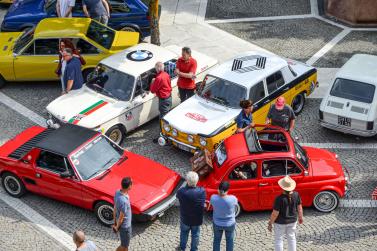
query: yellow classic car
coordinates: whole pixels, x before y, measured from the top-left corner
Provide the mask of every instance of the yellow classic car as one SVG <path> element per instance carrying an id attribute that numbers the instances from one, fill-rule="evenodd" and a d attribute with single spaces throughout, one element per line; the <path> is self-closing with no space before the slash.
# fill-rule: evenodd
<path id="1" fill-rule="evenodd" d="M 82 69 L 84 79 L 93 70 L 100 60 L 106 57 L 136 44 L 140 41 L 138 32 L 116 31 L 94 20 L 87 18 L 48 18 L 43 20 L 33 29 L 27 30 L 23 32 L 0 32 L 0 89 L 6 82 L 19 81 L 43 81 L 58 80 L 58 76 L 55 73 L 59 60 L 59 40 L 66 38 L 70 39 L 80 52 L 86 62 Z"/>
<path id="2" fill-rule="evenodd" d="M 12 4 L 13 2 L 13 0 L 0 0 L 0 4 Z"/>

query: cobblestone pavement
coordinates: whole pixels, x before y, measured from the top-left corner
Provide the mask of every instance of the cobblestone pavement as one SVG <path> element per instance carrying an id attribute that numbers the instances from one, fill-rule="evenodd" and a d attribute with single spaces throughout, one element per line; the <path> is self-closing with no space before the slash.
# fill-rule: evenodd
<path id="1" fill-rule="evenodd" d="M 293 15 L 310 14 L 310 0 L 268 0 L 270 1 L 262 0 L 231 0 L 233 1 L 225 0 L 208 0 L 207 6 L 206 19 L 221 19 L 236 18 L 255 17 L 276 16 Z"/>
<path id="2" fill-rule="evenodd" d="M 66 250 L 58 244 L 46 234 L 40 231 L 36 228 L 27 220 L 21 215 L 17 213 L 14 209 L 10 208 L 7 204 L 1 202 L 0 205 L 0 251 L 23 250 L 36 250 L 41 251 L 62 250 Z"/>
<path id="3" fill-rule="evenodd" d="M 306 19 L 295 19 L 271 21 L 250 22 L 228 23 L 211 24 L 216 27 L 226 31 L 234 35 L 257 45 L 279 55 L 305 62 L 307 60 L 341 31 L 341 29 L 327 23 L 314 18 L 310 18 Z"/>
<path id="4" fill-rule="evenodd" d="M 377 31 L 353 31 L 349 34 L 330 51 L 321 58 L 314 66 L 321 67 L 341 67 L 353 54 L 360 53 L 372 54 L 377 55 Z"/>

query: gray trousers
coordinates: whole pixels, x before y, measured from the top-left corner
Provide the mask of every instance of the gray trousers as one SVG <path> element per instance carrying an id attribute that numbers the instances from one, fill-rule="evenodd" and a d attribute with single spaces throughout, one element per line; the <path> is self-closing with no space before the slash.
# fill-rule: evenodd
<path id="1" fill-rule="evenodd" d="M 170 110 L 172 106 L 172 98 L 171 96 L 165 99 L 159 98 L 159 111 L 160 113 L 159 118 L 162 119 Z"/>

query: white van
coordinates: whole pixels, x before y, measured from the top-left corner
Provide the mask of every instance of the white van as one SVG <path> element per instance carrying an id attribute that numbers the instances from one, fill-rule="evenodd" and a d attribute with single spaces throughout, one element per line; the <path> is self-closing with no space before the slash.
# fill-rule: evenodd
<path id="1" fill-rule="evenodd" d="M 377 76 L 377 56 L 362 54 L 357 54 L 350 58 L 346 63 L 339 71 L 336 76 L 334 83 L 329 88 L 321 103 L 319 111 L 320 124 L 324 127 L 345 133 L 364 137 L 377 135 L 377 100 L 376 96 Z"/>

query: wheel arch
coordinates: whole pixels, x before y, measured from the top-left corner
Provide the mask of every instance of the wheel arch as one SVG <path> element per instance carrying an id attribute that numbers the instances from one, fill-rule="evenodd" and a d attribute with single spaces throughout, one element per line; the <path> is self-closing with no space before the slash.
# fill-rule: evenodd
<path id="1" fill-rule="evenodd" d="M 110 204 L 113 205 L 114 205 L 114 202 L 111 200 L 107 198 L 102 198 L 104 197 L 97 199 L 94 201 L 93 201 L 91 209 L 94 211 L 97 204 L 101 202 L 105 202 Z"/>

